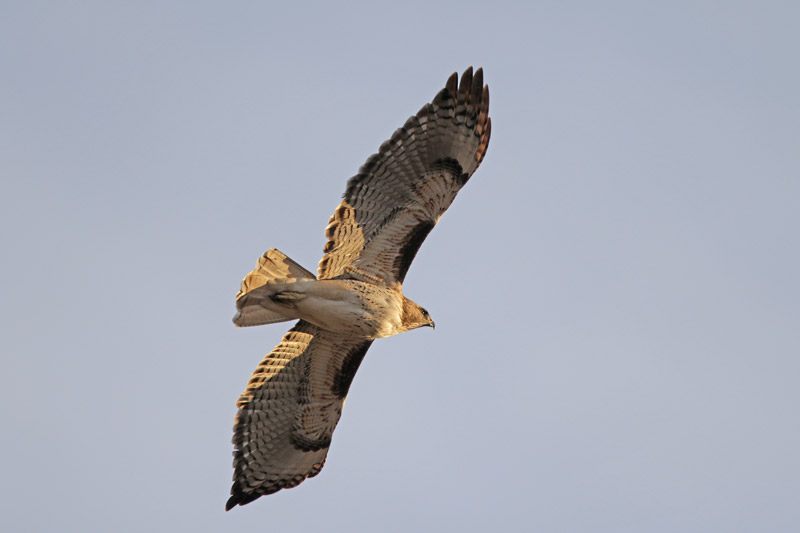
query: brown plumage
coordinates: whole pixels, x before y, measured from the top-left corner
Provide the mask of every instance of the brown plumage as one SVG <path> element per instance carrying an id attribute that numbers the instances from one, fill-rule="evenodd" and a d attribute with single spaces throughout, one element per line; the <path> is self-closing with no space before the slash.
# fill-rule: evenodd
<path id="1" fill-rule="evenodd" d="M 237 298 L 236 325 L 248 326 L 300 319 L 258 366 L 237 404 L 238 410 L 234 426 L 234 482 L 226 509 L 249 503 L 259 497 L 292 487 L 321 471 L 352 380 L 373 340 L 435 323 L 424 308 L 402 295 L 402 282 L 421 244 L 484 158 L 490 137 L 489 94 L 481 69 L 468 68 L 459 80 L 455 72 L 435 98 L 393 134 L 348 182 L 343 200 L 333 213 L 326 231 L 326 242 L 317 277 L 274 248 L 262 255 L 255 269 L 245 277 Z"/>

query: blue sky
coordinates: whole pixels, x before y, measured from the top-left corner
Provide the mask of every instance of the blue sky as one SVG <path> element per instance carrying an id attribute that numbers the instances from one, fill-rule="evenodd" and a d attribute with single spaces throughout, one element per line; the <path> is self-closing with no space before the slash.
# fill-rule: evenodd
<path id="1" fill-rule="evenodd" d="M 7 531 L 218 531 L 248 528 L 301 531 L 478 531 L 619 532 L 796 531 L 800 520 L 800 422 L 800 305 L 798 233 L 800 229 L 800 70 L 796 69 L 800 10 L 793 2 L 668 2 L 427 3 L 273 4 L 265 2 L 9 3 L 0 9 L 0 212 L 3 249 L 0 322 L 2 328 L 0 529 Z M 375 342 L 356 377 L 323 473 L 299 487 L 224 513 L 232 472 L 230 439 L 236 399 L 262 356 L 278 342 L 286 326 L 236 329 L 231 323 L 238 284 L 264 250 L 274 246 L 313 271 L 322 253 L 323 230 L 349 179 L 385 139 L 442 87 L 450 72 L 481 65 L 491 90 L 492 140 L 484 163 L 423 246 L 405 281 L 405 294 L 429 309 L 438 326 Z"/>

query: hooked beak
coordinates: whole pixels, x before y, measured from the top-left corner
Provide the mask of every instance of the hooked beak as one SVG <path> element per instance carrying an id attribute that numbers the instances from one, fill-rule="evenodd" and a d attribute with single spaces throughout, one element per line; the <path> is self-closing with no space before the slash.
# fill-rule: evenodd
<path id="1" fill-rule="evenodd" d="M 432 328 L 435 329 L 435 324 L 433 320 L 430 320 L 430 321 L 427 325 Z"/>

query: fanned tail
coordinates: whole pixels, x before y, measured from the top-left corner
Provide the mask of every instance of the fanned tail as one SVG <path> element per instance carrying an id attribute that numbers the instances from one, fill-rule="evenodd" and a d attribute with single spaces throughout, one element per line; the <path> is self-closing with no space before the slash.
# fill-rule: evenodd
<path id="1" fill-rule="evenodd" d="M 259 260 L 254 270 L 247 274 L 242 282 L 241 288 L 236 296 L 236 300 L 238 312 L 233 319 L 234 324 L 240 327 L 260 325 L 282 322 L 296 319 L 296 316 L 287 316 L 274 310 L 262 307 L 258 302 L 258 298 L 248 298 L 250 293 L 272 281 L 291 279 L 316 279 L 313 273 L 307 270 L 278 250 L 273 248 L 264 253 Z"/>

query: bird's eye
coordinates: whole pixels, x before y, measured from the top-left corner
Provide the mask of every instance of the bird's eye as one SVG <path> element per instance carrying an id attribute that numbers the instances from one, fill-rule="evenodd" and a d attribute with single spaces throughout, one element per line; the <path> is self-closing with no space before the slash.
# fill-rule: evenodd
<path id="1" fill-rule="evenodd" d="M 423 316 L 427 318 L 429 316 L 428 312 L 424 309 L 422 309 L 422 312 Z"/>

